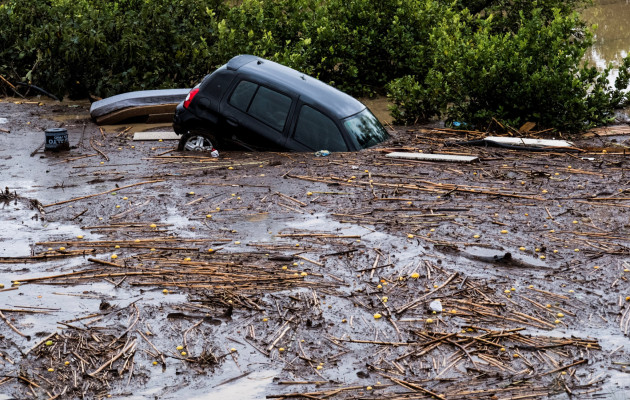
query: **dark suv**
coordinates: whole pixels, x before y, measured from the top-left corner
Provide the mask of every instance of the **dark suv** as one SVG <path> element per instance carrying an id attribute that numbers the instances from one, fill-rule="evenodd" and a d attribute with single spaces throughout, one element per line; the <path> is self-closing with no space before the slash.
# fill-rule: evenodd
<path id="1" fill-rule="evenodd" d="M 250 55 L 241 55 L 231 59 L 228 63 L 203 79 L 177 107 L 173 125 L 175 132 L 181 136 L 178 150 L 209 150 L 233 147 L 255 150 L 330 151 L 341 152 L 358 150 L 372 146 L 387 139 L 388 135 L 383 127 L 366 106 L 352 97 L 316 79 L 276 63 Z"/>

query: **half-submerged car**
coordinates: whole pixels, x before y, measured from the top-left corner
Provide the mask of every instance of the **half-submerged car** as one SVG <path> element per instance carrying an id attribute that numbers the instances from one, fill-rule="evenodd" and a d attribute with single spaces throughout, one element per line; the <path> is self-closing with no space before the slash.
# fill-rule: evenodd
<path id="1" fill-rule="evenodd" d="M 176 108 L 173 126 L 176 133 L 181 135 L 179 150 L 209 150 L 231 148 L 244 148 L 248 150 L 295 151 L 313 151 L 326 150 L 334 152 L 355 151 L 373 146 L 387 139 L 388 135 L 381 124 L 365 105 L 348 95 L 314 78 L 277 63 L 250 55 L 241 55 L 233 58 L 226 64 L 204 78 Z"/>

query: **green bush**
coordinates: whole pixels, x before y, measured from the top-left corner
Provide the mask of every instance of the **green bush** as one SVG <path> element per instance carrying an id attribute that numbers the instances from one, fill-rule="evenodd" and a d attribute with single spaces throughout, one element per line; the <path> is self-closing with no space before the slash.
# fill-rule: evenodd
<path id="1" fill-rule="evenodd" d="M 610 121 L 613 109 L 628 100 L 621 90 L 628 85 L 630 61 L 624 62 L 616 87 L 609 87 L 606 78 L 608 71 L 601 73 L 580 63 L 593 38 L 580 19 L 571 12 L 587 0 L 326 0 L 243 0 L 231 6 L 223 0 L 0 0 L 0 74 L 12 81 L 27 81 L 60 95 L 84 96 L 89 93 L 104 97 L 125 91 L 190 86 L 235 55 L 247 53 L 269 58 L 316 77 L 354 95 L 370 95 L 388 92 L 394 104 L 393 115 L 398 122 L 415 122 L 440 117 L 485 127 L 492 118 L 514 125 L 530 120 L 544 126 L 575 131 Z"/>
<path id="2" fill-rule="evenodd" d="M 612 121 L 614 109 L 623 105 L 628 99 L 620 90 L 628 86 L 629 58 L 625 61 L 615 88 L 610 88 L 607 79 L 611 67 L 601 73 L 583 63 L 584 54 L 592 42 L 592 34 L 587 30 L 581 30 L 582 24 L 576 14 L 564 15 L 557 9 L 549 21 L 540 9 L 534 9 L 530 15 L 521 12 L 518 27 L 513 33 L 497 31 L 492 15 L 482 20 L 464 12 L 452 18 L 443 18 L 431 31 L 435 56 L 429 73 L 425 75 L 418 74 L 396 80 L 389 85 L 389 94 L 394 104 L 393 115 L 398 121 L 407 123 L 434 117 L 444 117 L 449 121 L 462 121 L 481 129 L 487 127 L 493 118 L 515 127 L 527 121 L 535 122 L 542 127 L 552 127 L 569 131 L 579 131 Z"/>
<path id="3" fill-rule="evenodd" d="M 200 79 L 211 67 L 211 48 L 215 39 L 211 28 L 217 24 L 208 7 L 222 7 L 222 2 L 217 0 L 213 3 L 203 0 L 124 0 L 120 1 L 98 0 L 9 0 L 0 5 L 0 73 L 12 80 L 33 82 L 61 96 L 67 93 L 85 96 L 88 91 L 103 97 L 129 90 L 171 87 L 181 85 L 189 86 Z"/>

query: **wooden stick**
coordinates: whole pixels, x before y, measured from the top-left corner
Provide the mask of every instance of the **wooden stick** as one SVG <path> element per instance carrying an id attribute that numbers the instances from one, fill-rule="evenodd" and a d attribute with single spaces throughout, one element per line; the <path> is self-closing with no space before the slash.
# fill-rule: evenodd
<path id="1" fill-rule="evenodd" d="M 10 322 L 8 318 L 6 318 L 2 312 L 1 310 L 0 313 L 0 318 L 6 322 L 9 327 L 21 336 L 26 338 L 30 340 L 30 336 L 25 334 L 20 331 Z"/>
<path id="2" fill-rule="evenodd" d="M 135 347 L 137 343 L 137 339 L 133 340 L 135 341 L 129 343 L 115 356 L 113 358 L 102 365 L 96 370 L 91 373 L 87 374 L 92 377 L 93 377 L 104 369 L 109 365 L 112 365 L 115 361 L 121 357 L 129 350 L 135 350 Z"/>
<path id="3" fill-rule="evenodd" d="M 43 205 L 44 208 L 68 203 L 80 200 L 98 196 L 121 190 L 127 188 L 153 183 L 164 182 L 163 178 L 158 180 L 146 181 L 120 187 L 116 188 L 103 192 L 95 194 L 79 197 L 72 199 L 59 202 L 46 205 Z"/>

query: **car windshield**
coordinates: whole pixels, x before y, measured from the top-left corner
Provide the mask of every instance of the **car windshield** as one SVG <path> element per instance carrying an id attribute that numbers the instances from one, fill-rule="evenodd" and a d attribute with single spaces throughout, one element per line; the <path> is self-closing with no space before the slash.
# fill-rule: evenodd
<path id="1" fill-rule="evenodd" d="M 375 145 L 387 139 L 389 136 L 376 117 L 366 108 L 366 109 L 344 120 L 343 123 L 351 139 L 357 148 L 367 148 Z"/>

